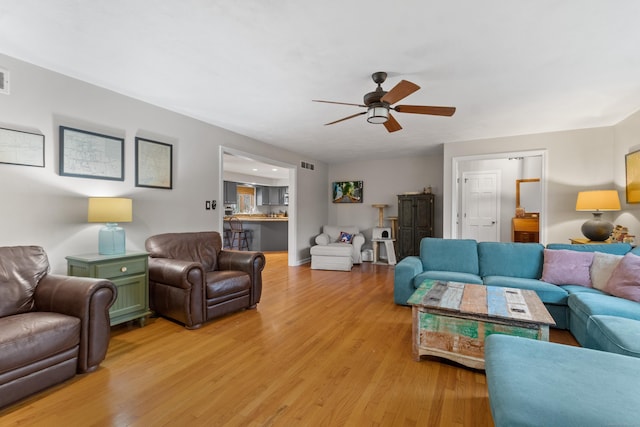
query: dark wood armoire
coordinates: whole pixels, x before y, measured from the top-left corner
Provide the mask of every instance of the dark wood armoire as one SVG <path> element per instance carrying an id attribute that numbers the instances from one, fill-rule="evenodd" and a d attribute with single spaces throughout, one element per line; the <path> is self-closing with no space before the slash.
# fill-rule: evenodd
<path id="1" fill-rule="evenodd" d="M 419 255 L 420 245 L 420 241 L 425 237 L 433 237 L 434 201 L 434 194 L 405 194 L 403 195 L 398 195 L 398 222 L 397 245 L 398 258 L 401 259 L 407 256 L 415 255 Z"/>

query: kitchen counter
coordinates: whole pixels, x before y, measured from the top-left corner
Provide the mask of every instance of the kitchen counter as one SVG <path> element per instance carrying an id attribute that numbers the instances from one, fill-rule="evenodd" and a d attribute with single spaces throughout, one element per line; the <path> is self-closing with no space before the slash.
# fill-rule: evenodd
<path id="1" fill-rule="evenodd" d="M 288 217 L 279 217 L 253 216 L 249 215 L 243 216 L 237 215 L 241 220 L 244 231 L 248 231 L 247 236 L 250 250 L 261 251 L 287 251 L 288 247 Z M 229 216 L 224 216 L 225 228 L 228 227 Z"/>
<path id="2" fill-rule="evenodd" d="M 236 215 L 235 217 L 239 218 L 242 222 L 288 222 L 288 217 L 277 217 L 255 216 L 244 216 Z M 228 221 L 231 216 L 225 216 L 223 221 Z"/>

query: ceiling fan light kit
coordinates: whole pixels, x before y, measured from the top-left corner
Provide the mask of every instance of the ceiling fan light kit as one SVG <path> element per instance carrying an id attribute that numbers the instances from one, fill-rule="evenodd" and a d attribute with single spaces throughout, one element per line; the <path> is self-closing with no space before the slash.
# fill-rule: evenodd
<path id="1" fill-rule="evenodd" d="M 418 85 L 408 81 L 402 80 L 388 92 L 382 89 L 381 84 L 386 80 L 387 72 L 377 72 L 372 74 L 373 81 L 378 85 L 375 91 L 364 94 L 364 104 L 360 104 L 319 100 L 313 100 L 313 102 L 317 102 L 364 107 L 368 110 L 351 115 L 325 124 L 330 125 L 338 123 L 367 113 L 367 122 L 374 124 L 383 124 L 388 132 L 393 132 L 403 129 L 400 125 L 390 113 L 389 110 L 393 110 L 400 113 L 405 113 L 446 116 L 452 116 L 455 112 L 455 107 L 426 106 L 406 105 L 400 105 L 393 107 L 392 105 L 420 89 Z"/>
<path id="2" fill-rule="evenodd" d="M 389 117 L 389 111 L 388 107 L 382 106 L 373 106 L 369 107 L 368 111 L 367 122 L 375 124 L 382 124 L 388 121 Z"/>

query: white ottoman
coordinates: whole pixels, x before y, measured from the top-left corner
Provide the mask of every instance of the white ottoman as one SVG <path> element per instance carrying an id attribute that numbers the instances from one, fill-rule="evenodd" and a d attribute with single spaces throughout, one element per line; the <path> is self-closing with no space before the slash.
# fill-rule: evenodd
<path id="1" fill-rule="evenodd" d="M 313 246 L 310 251 L 311 255 L 311 269 L 332 270 L 351 271 L 353 264 L 352 255 L 353 249 L 351 245 L 342 243 L 338 243 L 334 244 Z"/>

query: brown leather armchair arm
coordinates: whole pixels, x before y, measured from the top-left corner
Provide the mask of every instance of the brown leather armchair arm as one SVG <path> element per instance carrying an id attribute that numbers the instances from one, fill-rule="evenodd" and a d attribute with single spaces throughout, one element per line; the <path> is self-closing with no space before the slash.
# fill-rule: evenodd
<path id="1" fill-rule="evenodd" d="M 186 328 L 193 329 L 200 327 L 204 321 L 205 290 L 204 281 L 205 274 L 202 265 L 196 262 L 164 258 L 149 258 L 149 284 L 150 308 L 158 314 L 175 319 L 185 324 Z"/>
<path id="2" fill-rule="evenodd" d="M 164 258 L 149 258 L 149 279 L 154 281 L 172 286 L 188 289 L 195 285 L 202 284 L 204 275 L 202 264 L 196 262 Z"/>
<path id="3" fill-rule="evenodd" d="M 251 251 L 220 250 L 218 257 L 218 261 L 217 270 L 233 270 L 246 272 L 250 277 L 253 288 L 251 294 L 252 298 L 251 303 L 252 307 L 260 301 L 262 288 L 261 273 L 264 268 L 266 263 L 263 252 Z"/>
<path id="4" fill-rule="evenodd" d="M 110 338 L 110 324 L 109 309 L 116 300 L 117 292 L 116 286 L 109 280 L 47 274 L 39 282 L 34 294 L 35 310 L 54 312 L 76 317 L 81 320 L 81 330 L 78 369 L 78 373 L 93 372 L 105 358 Z"/>

